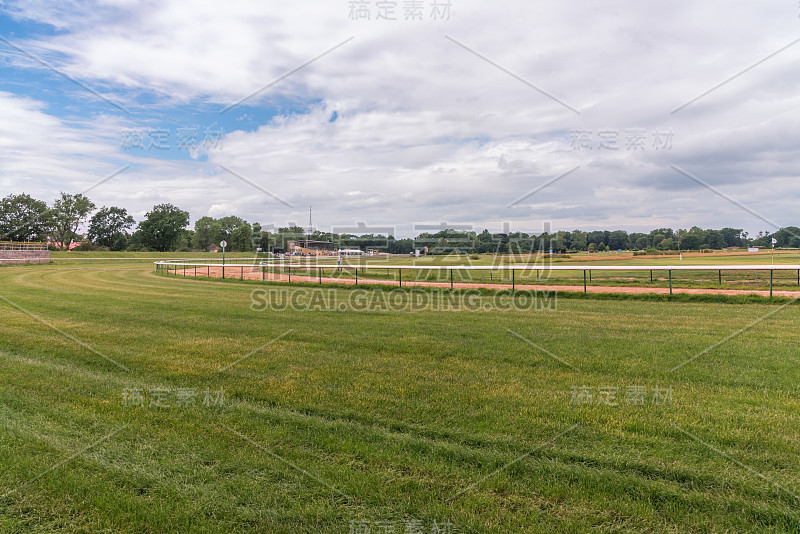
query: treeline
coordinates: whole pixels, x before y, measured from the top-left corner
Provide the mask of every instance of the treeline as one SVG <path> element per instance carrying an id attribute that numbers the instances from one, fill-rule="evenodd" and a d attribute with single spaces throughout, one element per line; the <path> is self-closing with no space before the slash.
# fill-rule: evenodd
<path id="1" fill-rule="evenodd" d="M 286 252 L 289 241 L 306 239 L 333 242 L 336 248 L 356 248 L 398 254 L 408 254 L 417 249 L 431 254 L 510 253 L 529 253 L 539 251 L 562 253 L 583 251 L 634 250 L 667 251 L 712 249 L 752 246 L 770 247 L 774 238 L 776 247 L 800 248 L 800 227 L 786 227 L 772 233 L 762 232 L 751 238 L 748 233 L 736 228 L 674 230 L 670 228 L 659 228 L 646 233 L 629 233 L 623 230 L 574 231 L 534 234 L 521 232 L 503 233 L 445 230 L 433 233 L 422 233 L 414 238 L 402 239 L 380 234 L 338 234 L 316 231 L 308 235 L 302 227 L 264 228 L 257 222 L 251 223 L 234 215 L 218 218 L 202 217 L 189 229 L 189 213 L 171 204 L 158 204 L 137 224 L 124 208 L 112 206 L 98 208 L 86 195 L 62 193 L 51 205 L 25 194 L 10 195 L 0 200 L 0 240 L 23 241 L 46 241 L 55 249 L 69 249 L 72 243 L 80 242 L 80 249 L 97 249 L 141 251 L 181 251 L 204 250 L 225 240 L 230 251 L 255 251 Z M 83 223 L 88 223 L 85 234 L 77 233 Z"/>

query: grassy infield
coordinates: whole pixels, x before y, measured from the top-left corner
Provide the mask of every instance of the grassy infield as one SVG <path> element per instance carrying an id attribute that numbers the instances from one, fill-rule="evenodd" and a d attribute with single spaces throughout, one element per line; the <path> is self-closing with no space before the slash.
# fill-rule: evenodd
<path id="1" fill-rule="evenodd" d="M 0 532 L 404 532 L 411 524 L 426 532 L 466 532 L 637 531 L 783 532 L 800 530 L 798 351 L 800 308 L 759 301 L 754 303 L 560 298 L 550 311 L 251 311 L 251 283 L 175 279 L 155 275 L 151 265 L 141 264 L 0 268 Z M 144 407 L 123 406 L 123 396 L 133 387 L 144 391 Z M 592 387 L 593 405 L 572 402 L 572 387 Z M 148 405 L 157 387 L 169 389 L 168 409 Z M 616 406 L 598 404 L 599 388 L 617 387 Z M 645 387 L 644 405 L 627 404 L 626 393 L 631 386 Z M 177 388 L 194 389 L 196 405 L 177 406 Z M 225 392 L 222 407 L 202 404 L 205 390 Z M 654 388 L 672 388 L 672 404 L 653 403 Z M 760 318 L 764 319 L 734 338 L 717 343 Z M 333 289 L 342 302 L 351 289 Z M 46 327 L 21 309 L 48 322 Z"/>

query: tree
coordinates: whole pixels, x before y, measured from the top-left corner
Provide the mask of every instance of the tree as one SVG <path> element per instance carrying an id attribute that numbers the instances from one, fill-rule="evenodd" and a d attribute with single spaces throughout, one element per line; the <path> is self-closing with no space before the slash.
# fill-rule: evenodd
<path id="1" fill-rule="evenodd" d="M 726 247 L 739 247 L 743 245 L 743 229 L 738 229 L 726 227 L 721 230 L 721 232 L 723 235 Z"/>
<path id="2" fill-rule="evenodd" d="M 152 211 L 147 213 L 145 220 L 139 223 L 137 240 L 144 246 L 153 250 L 162 252 L 174 250 L 183 235 L 182 231 L 189 223 L 189 213 L 171 204 L 155 205 Z"/>
<path id="3" fill-rule="evenodd" d="M 206 216 L 196 220 L 194 227 L 194 234 L 192 242 L 192 247 L 199 249 L 207 249 L 208 246 L 213 243 L 215 244 L 221 241 L 221 227 L 218 221 L 210 217 Z"/>
<path id="4" fill-rule="evenodd" d="M 61 192 L 61 197 L 54 202 L 52 210 L 54 240 L 63 249 L 68 250 L 74 238 L 77 234 L 78 228 L 83 220 L 95 207 L 94 203 L 82 194 L 75 195 Z"/>
<path id="5" fill-rule="evenodd" d="M 600 249 L 599 245 L 605 245 L 606 241 L 605 233 L 602 231 L 593 231 L 588 233 L 587 237 L 588 243 L 594 243 L 599 251 Z"/>
<path id="6" fill-rule="evenodd" d="M 231 234 L 231 245 L 230 243 L 231 250 L 245 251 L 249 252 L 253 250 L 253 232 L 250 224 L 245 222 L 233 230 Z"/>
<path id="7" fill-rule="evenodd" d="M 699 249 L 702 243 L 701 239 L 697 234 L 693 233 L 684 233 L 680 238 L 680 248 L 683 250 L 695 250 Z"/>
<path id="8" fill-rule="evenodd" d="M 651 240 L 655 235 L 660 234 L 664 238 L 674 238 L 674 231 L 670 228 L 660 228 L 656 229 L 650 231 Z"/>
<path id="9" fill-rule="evenodd" d="M 771 238 L 775 238 L 777 242 L 774 246 L 779 247 L 785 247 L 792 246 L 792 239 L 800 236 L 800 228 L 789 226 L 788 227 L 782 228 L 770 236 L 769 245 L 772 246 Z M 795 244 L 797 241 L 795 238 Z"/>
<path id="10" fill-rule="evenodd" d="M 104 206 L 91 218 L 87 235 L 89 239 L 98 245 L 110 248 L 112 250 L 122 250 L 127 243 L 127 239 L 128 235 L 127 230 L 131 228 L 135 222 L 132 216 L 128 215 L 124 208 L 114 207 L 107 208 Z"/>
<path id="11" fill-rule="evenodd" d="M 568 237 L 568 233 L 563 231 L 558 231 L 553 237 L 551 241 L 551 247 L 554 252 L 566 252 L 569 247 Z"/>
<path id="12" fill-rule="evenodd" d="M 609 236 L 608 245 L 611 250 L 619 250 L 628 248 L 628 235 L 626 231 L 622 230 L 618 230 L 611 232 Z"/>
<path id="13" fill-rule="evenodd" d="M 580 230 L 574 230 L 571 234 L 571 248 L 578 250 L 586 250 L 587 246 L 587 233 Z"/>
<path id="14" fill-rule="evenodd" d="M 219 239 L 231 242 L 233 231 L 247 223 L 246 221 L 236 216 L 228 216 L 217 219 L 216 220 L 220 227 L 220 234 Z"/>
<path id="15" fill-rule="evenodd" d="M 45 202 L 33 198 L 25 193 L 18 195 L 10 195 L 0 200 L 0 240 L 25 241 L 45 241 L 51 228 L 51 213 Z"/>
<path id="16" fill-rule="evenodd" d="M 715 230 L 707 230 L 706 241 L 710 248 L 718 250 L 725 248 L 725 240 L 724 235 L 721 231 Z"/>
<path id="17" fill-rule="evenodd" d="M 656 234 L 651 233 L 652 245 L 655 248 L 659 248 L 661 243 L 666 237 L 664 234 L 660 233 L 654 233 Z"/>
<path id="18" fill-rule="evenodd" d="M 414 240 L 409 238 L 397 240 L 392 236 L 390 234 L 388 242 L 388 252 L 392 254 L 408 254 L 414 251 Z"/>

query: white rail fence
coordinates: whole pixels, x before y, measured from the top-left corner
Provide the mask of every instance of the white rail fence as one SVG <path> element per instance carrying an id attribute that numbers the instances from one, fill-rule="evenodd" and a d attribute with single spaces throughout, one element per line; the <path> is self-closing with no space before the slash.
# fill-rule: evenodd
<path id="1" fill-rule="evenodd" d="M 177 276 L 178 270 L 182 270 L 185 276 L 188 269 L 193 268 L 196 277 L 198 268 L 206 268 L 209 277 L 211 267 L 217 268 L 222 267 L 222 278 L 225 278 L 225 269 L 240 270 L 240 278 L 244 277 L 244 269 L 256 267 L 265 273 L 267 269 L 280 269 L 288 272 L 290 282 L 292 269 L 308 271 L 316 270 L 321 285 L 323 269 L 330 269 L 355 272 L 355 284 L 358 284 L 358 272 L 368 270 L 397 271 L 398 286 L 402 286 L 402 271 L 445 271 L 449 273 L 450 288 L 454 288 L 453 272 L 458 271 L 511 271 L 512 290 L 516 290 L 516 272 L 537 272 L 537 281 L 541 274 L 550 271 L 583 271 L 583 290 L 587 293 L 587 272 L 591 282 L 591 272 L 604 271 L 650 271 L 652 283 L 652 272 L 668 272 L 670 294 L 673 294 L 673 271 L 717 271 L 721 283 L 722 271 L 769 271 L 770 275 L 769 291 L 772 298 L 774 271 L 797 271 L 797 284 L 800 286 L 800 265 L 668 265 L 646 266 L 620 266 L 608 265 L 596 266 L 574 265 L 535 265 L 525 264 L 494 266 L 440 266 L 360 264 L 332 264 L 322 265 L 314 263 L 269 263 L 265 262 L 216 264 L 175 261 L 154 261 L 157 272 L 165 271 L 168 275 L 173 270 Z"/>

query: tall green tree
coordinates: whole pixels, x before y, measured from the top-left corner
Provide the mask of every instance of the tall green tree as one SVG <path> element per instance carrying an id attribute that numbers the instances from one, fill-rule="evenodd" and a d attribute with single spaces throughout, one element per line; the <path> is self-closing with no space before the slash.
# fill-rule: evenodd
<path id="1" fill-rule="evenodd" d="M 94 203 L 88 198 L 82 194 L 72 194 L 61 192 L 61 197 L 54 202 L 52 210 L 53 232 L 54 240 L 63 249 L 68 250 L 74 238 L 81 223 L 95 207 Z"/>
<path id="2" fill-rule="evenodd" d="M 574 230 L 571 234 L 571 248 L 578 250 L 586 250 L 588 245 L 588 235 L 586 232 L 579 230 Z"/>
<path id="3" fill-rule="evenodd" d="M 738 247 L 744 245 L 742 237 L 743 229 L 738 229 L 727 227 L 720 230 L 724 238 L 726 247 Z"/>
<path id="4" fill-rule="evenodd" d="M 128 230 L 135 224 L 135 220 L 127 212 L 124 208 L 112 207 L 108 208 L 104 206 L 91 218 L 87 235 L 89 239 L 98 245 L 110 248 L 112 250 L 121 250 L 127 242 Z"/>
<path id="5" fill-rule="evenodd" d="M 23 241 L 45 241 L 51 229 L 52 222 L 51 213 L 45 202 L 33 198 L 25 193 L 18 195 L 8 195 L 0 201 L 0 240 Z"/>
<path id="6" fill-rule="evenodd" d="M 221 224 L 210 216 L 204 216 L 196 221 L 194 227 L 194 234 L 192 242 L 192 247 L 199 249 L 206 249 L 209 245 L 218 243 L 222 240 L 221 233 Z"/>
<path id="7" fill-rule="evenodd" d="M 626 231 L 622 230 L 618 230 L 610 232 L 609 237 L 607 243 L 611 250 L 618 250 L 625 249 L 629 248 L 628 239 L 628 235 Z"/>
<path id="8" fill-rule="evenodd" d="M 217 222 L 220 228 L 220 234 L 219 238 L 231 242 L 233 231 L 246 224 L 246 221 L 236 216 L 228 216 L 216 219 Z"/>
<path id="9" fill-rule="evenodd" d="M 702 242 L 699 235 L 697 233 L 689 232 L 682 235 L 679 242 L 681 250 L 696 250 L 700 248 L 703 243 Z"/>
<path id="10" fill-rule="evenodd" d="M 171 204 L 155 205 L 152 211 L 148 212 L 144 221 L 139 223 L 137 240 L 144 246 L 155 251 L 173 251 L 183 236 L 182 230 L 189 224 L 189 213 Z"/>
<path id="11" fill-rule="evenodd" d="M 251 226 L 246 221 L 244 223 L 235 228 L 231 234 L 231 245 L 230 243 L 231 250 L 237 250 L 243 252 L 249 252 L 253 250 L 253 232 Z"/>

